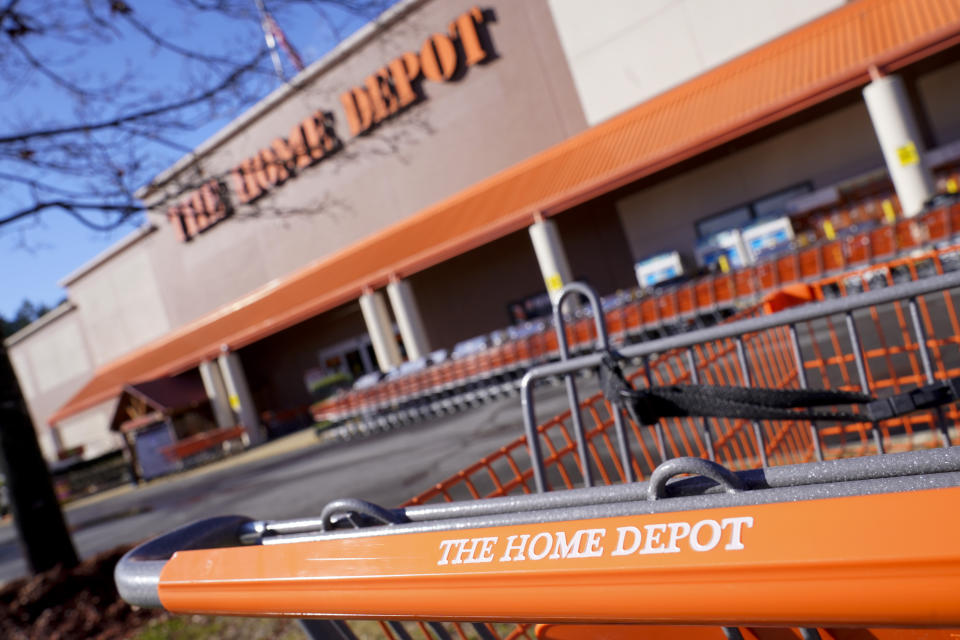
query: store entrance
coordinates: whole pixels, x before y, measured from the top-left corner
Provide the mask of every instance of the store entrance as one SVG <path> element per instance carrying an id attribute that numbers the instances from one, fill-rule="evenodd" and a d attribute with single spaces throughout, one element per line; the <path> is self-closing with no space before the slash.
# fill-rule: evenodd
<path id="1" fill-rule="evenodd" d="M 328 397 L 340 389 L 351 387 L 355 381 L 366 374 L 378 371 L 377 362 L 369 336 L 361 335 L 324 348 L 318 351 L 319 368 L 307 372 L 307 385 L 314 402 Z"/>
<path id="2" fill-rule="evenodd" d="M 339 343 L 331 347 L 321 350 L 318 354 L 318 359 L 326 374 L 340 373 L 347 374 L 354 380 L 377 369 L 373 348 L 368 336 L 363 336 Z"/>

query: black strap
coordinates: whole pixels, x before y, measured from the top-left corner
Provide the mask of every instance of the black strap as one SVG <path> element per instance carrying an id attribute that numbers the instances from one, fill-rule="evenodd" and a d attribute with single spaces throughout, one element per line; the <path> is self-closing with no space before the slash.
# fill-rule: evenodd
<path id="1" fill-rule="evenodd" d="M 698 385 L 654 386 L 637 390 L 626 380 L 616 357 L 608 352 L 600 369 L 602 388 L 608 400 L 625 408 L 636 422 L 647 425 L 656 424 L 660 418 L 698 416 L 761 420 L 820 420 L 840 422 L 874 422 L 895 417 L 919 410 L 940 406 L 960 399 L 960 378 L 938 382 L 882 399 L 855 392 L 827 390 L 774 389 L 753 387 Z M 816 411 L 811 408 L 838 405 L 858 406 L 860 411 Z"/>
<path id="2" fill-rule="evenodd" d="M 643 424 L 654 424 L 663 417 L 708 416 L 756 420 L 828 420 L 848 422 L 861 422 L 868 419 L 863 414 L 841 411 L 813 411 L 807 407 L 830 405 L 852 405 L 863 404 L 874 399 L 858 393 L 819 391 L 812 391 L 697 385 L 674 385 L 621 392 L 621 396 L 636 420 Z"/>

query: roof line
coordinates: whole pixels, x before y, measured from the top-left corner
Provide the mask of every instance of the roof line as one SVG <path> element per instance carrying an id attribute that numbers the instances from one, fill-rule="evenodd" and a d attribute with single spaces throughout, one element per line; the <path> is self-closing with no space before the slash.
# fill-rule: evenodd
<path id="1" fill-rule="evenodd" d="M 61 287 L 67 287 L 112 258 L 126 250 L 157 229 L 152 223 L 146 222 L 117 242 L 101 252 L 59 280 L 57 284 Z"/>
<path id="2" fill-rule="evenodd" d="M 3 340 L 3 345 L 8 348 L 13 346 L 39 331 L 59 318 L 76 309 L 76 306 L 70 300 L 65 300 L 56 307 L 24 327 L 20 329 Z"/>

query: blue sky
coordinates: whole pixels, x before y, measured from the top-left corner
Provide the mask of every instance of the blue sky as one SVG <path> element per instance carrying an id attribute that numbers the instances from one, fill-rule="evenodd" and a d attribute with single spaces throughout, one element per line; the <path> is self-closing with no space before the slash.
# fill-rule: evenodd
<path id="1" fill-rule="evenodd" d="M 0 228 L 0 314 L 11 318 L 24 299 L 53 306 L 67 293 L 56 284 L 59 280 L 134 230 L 143 220 L 135 218 L 111 232 L 94 231 L 60 211 L 48 211 L 40 216 Z M 182 81 L 184 70 L 172 56 L 145 44 L 141 38 L 124 37 L 104 46 L 83 48 L 79 53 L 51 54 L 54 60 L 73 77 L 109 81 L 125 68 L 148 69 L 133 81 L 154 83 L 158 86 Z M 215 41 L 219 48 L 229 48 L 229 43 L 263 38 L 256 24 L 212 18 L 203 21 L 194 16 L 187 19 L 174 0 L 127 0 L 137 18 L 168 39 L 191 49 L 200 49 Z M 320 3 L 323 11 L 298 6 L 285 12 L 275 11 L 277 21 L 306 64 L 320 58 L 342 39 L 364 24 L 368 19 L 337 9 L 335 3 Z M 39 74 L 32 72 L 17 80 L 0 104 L 0 134 L 8 133 L 20 121 L 48 118 L 69 119 L 70 114 L 61 107 L 60 92 Z M 175 142 L 193 148 L 228 123 L 231 117 L 210 120 L 201 128 L 181 134 Z M 159 170 L 172 164 L 183 152 L 159 146 L 149 151 Z M 0 203 L 0 214 L 17 209 L 17 199 L 28 197 L 9 187 L 0 196 L 7 204 Z M 280 83 L 272 80 L 266 89 L 273 89 Z"/>

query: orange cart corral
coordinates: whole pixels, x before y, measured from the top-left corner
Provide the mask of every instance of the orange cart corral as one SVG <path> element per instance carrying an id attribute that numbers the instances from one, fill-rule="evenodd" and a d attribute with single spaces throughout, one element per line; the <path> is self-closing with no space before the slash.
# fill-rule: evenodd
<path id="1" fill-rule="evenodd" d="M 938 261 L 936 275 L 895 284 L 892 277 L 864 279 L 863 292 L 764 314 L 762 304 L 742 311 L 730 321 L 674 334 L 667 325 L 656 338 L 634 344 L 611 344 L 596 294 L 581 284 L 568 285 L 563 294 L 587 299 L 572 318 L 554 310 L 561 359 L 529 370 L 521 386 L 526 434 L 396 510 L 349 498 L 330 503 L 317 518 L 281 522 L 226 516 L 193 523 L 135 548 L 116 567 L 117 585 L 126 601 L 176 612 L 301 618 L 312 637 L 369 638 L 370 627 L 386 638 L 838 638 L 958 638 L 960 625 L 960 448 L 954 446 L 960 393 L 960 328 L 954 299 L 960 272 L 944 273 Z M 564 384 L 572 410 L 542 423 L 536 413 L 537 390 L 548 382 Z M 572 357 L 566 325 L 593 318 L 596 350 Z"/>

